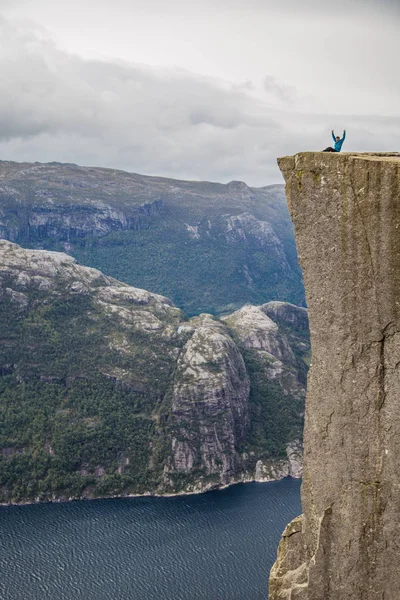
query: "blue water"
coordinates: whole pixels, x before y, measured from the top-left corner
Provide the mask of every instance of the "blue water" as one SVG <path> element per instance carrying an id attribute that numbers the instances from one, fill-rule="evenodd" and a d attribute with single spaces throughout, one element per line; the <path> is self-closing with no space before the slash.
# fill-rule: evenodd
<path id="1" fill-rule="evenodd" d="M 224 490 L 198 495 L 173 498 L 131 498 L 0 508 L 0 600 L 263 600 L 267 598 L 268 577 L 282 531 L 289 520 L 300 514 L 299 481 L 288 479 L 278 482 L 268 483 L 240 484 Z"/>

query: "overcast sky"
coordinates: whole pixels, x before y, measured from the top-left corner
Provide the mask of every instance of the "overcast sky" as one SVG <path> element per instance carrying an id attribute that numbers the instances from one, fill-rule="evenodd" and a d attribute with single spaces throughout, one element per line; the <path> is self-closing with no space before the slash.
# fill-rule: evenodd
<path id="1" fill-rule="evenodd" d="M 322 149 L 331 143 L 330 129 L 349 131 L 343 150 L 400 150 L 400 81 L 398 64 L 400 53 L 400 0 L 162 0 L 0 0 L 0 159 L 23 161 L 59 161 L 119 168 L 146 174 L 227 182 L 235 178 L 259 186 L 281 181 L 275 157 L 303 150 Z"/>

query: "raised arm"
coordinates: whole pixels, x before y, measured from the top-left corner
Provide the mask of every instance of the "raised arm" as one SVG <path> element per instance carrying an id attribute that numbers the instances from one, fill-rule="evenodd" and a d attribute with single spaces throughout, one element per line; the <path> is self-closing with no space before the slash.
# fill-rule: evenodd
<path id="1" fill-rule="evenodd" d="M 346 129 L 345 131 L 344 129 L 343 134 L 342 140 L 344 141 L 346 137 Z"/>
<path id="2" fill-rule="evenodd" d="M 336 139 L 334 134 L 334 130 L 332 130 L 332 137 L 334 141 L 335 143 L 336 141 Z"/>

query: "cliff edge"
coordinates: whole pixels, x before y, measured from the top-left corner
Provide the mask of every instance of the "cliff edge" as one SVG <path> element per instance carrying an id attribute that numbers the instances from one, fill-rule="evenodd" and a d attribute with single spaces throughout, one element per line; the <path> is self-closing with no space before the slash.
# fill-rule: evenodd
<path id="1" fill-rule="evenodd" d="M 398 600 L 400 586 L 400 343 L 400 154 L 345 154 L 302 153 L 277 160 L 286 181 L 286 192 L 304 277 L 311 329 L 312 363 L 308 377 L 305 428 L 305 462 L 302 492 L 303 514 L 287 526 L 279 547 L 277 560 L 271 571 L 269 600 Z"/>

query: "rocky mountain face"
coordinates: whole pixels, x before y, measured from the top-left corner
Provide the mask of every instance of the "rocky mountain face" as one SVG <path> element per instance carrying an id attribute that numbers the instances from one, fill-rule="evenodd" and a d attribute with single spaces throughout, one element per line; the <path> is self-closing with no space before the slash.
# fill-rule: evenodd
<path id="1" fill-rule="evenodd" d="M 256 306 L 247 305 L 221 320 L 206 313 L 189 319 L 166 297 L 126 285 L 92 268 L 81 266 L 68 254 L 39 250 L 27 250 L 9 241 L 0 240 L 0 502 L 107 496 L 136 493 L 172 493 L 199 491 L 243 480 L 265 480 L 301 472 L 301 432 L 309 348 L 306 310 L 280 301 Z"/>
<path id="2" fill-rule="evenodd" d="M 238 469 L 236 448 L 245 441 L 249 426 L 249 397 L 250 383 L 243 358 L 238 348 L 223 325 L 206 315 L 201 315 L 193 325 L 192 335 L 184 347 L 177 363 L 174 379 L 171 414 L 173 436 L 172 443 L 173 454 L 169 470 L 186 474 L 194 469 L 199 456 L 207 474 L 221 471 L 221 483 L 228 483 L 232 481 Z"/>
<path id="3" fill-rule="evenodd" d="M 400 550 L 399 545 L 400 501 L 399 489 L 400 391 L 398 366 L 400 361 L 400 154 L 341 154 L 304 153 L 278 160 L 285 178 L 287 195 L 303 270 L 309 310 L 313 360 L 308 381 L 305 427 L 305 468 L 302 490 L 303 515 L 293 521 L 285 530 L 270 578 L 270 599 L 327 600 L 397 600 L 400 587 Z"/>
<path id="4" fill-rule="evenodd" d="M 141 184 L 139 176 L 112 170 L 79 167 L 75 165 L 57 163 L 43 164 L 20 163 L 0 161 L 1 222 L 0 227 L 0 237 L 16 242 L 29 244 L 44 243 L 50 238 L 60 241 L 68 248 L 70 241 L 90 236 L 101 237 L 116 231 L 133 230 L 148 226 L 147 218 L 160 214 L 163 202 L 152 194 Z"/>
<path id="5" fill-rule="evenodd" d="M 135 286 L 166 295 L 190 316 L 204 312 L 215 314 L 231 312 L 247 303 L 260 304 L 272 300 L 285 300 L 300 305 L 304 304 L 304 292 L 296 254 L 291 222 L 287 210 L 282 186 L 251 188 L 241 182 L 232 182 L 226 185 L 206 182 L 191 182 L 144 176 L 115 170 L 56 163 L 19 163 L 0 161 L 0 237 L 29 248 L 63 251 L 75 256 L 79 261 Z"/>

